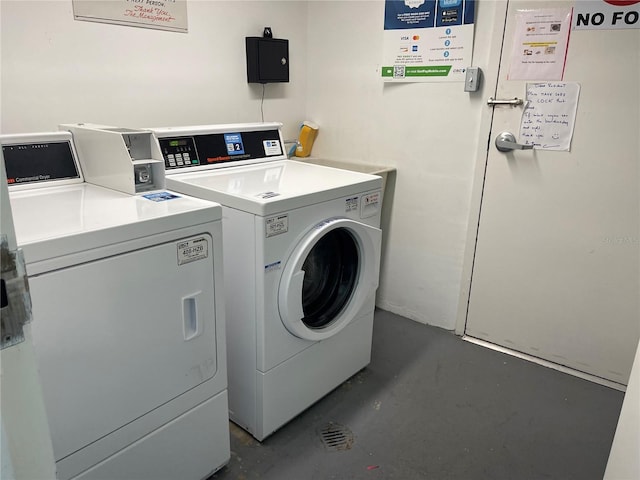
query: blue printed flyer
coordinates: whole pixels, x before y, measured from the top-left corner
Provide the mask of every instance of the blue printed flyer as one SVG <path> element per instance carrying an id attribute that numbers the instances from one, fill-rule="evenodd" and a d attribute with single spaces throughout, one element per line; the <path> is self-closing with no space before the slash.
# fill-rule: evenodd
<path id="1" fill-rule="evenodd" d="M 466 68 L 471 65 L 473 46 L 475 7 L 475 0 L 385 0 L 384 40 L 383 63 L 380 74 L 385 82 L 413 82 L 464 81 Z"/>

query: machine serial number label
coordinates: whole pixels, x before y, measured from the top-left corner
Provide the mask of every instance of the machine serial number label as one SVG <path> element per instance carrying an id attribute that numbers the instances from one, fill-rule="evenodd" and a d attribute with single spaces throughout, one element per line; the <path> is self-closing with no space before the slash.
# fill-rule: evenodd
<path id="1" fill-rule="evenodd" d="M 280 270 L 281 266 L 281 261 L 277 261 L 267 265 L 266 264 L 264 268 L 265 274 L 276 270 Z"/>
<path id="2" fill-rule="evenodd" d="M 285 214 L 267 218 L 265 222 L 266 230 L 266 236 L 267 238 L 288 232 L 288 215 Z"/>
<path id="3" fill-rule="evenodd" d="M 183 265 L 192 262 L 207 258 L 209 257 L 208 239 L 204 237 L 198 237 L 188 240 L 182 241 L 177 244 L 177 253 L 178 265 Z"/>
<path id="4" fill-rule="evenodd" d="M 347 198 L 345 201 L 345 212 L 357 211 L 358 207 L 359 199 L 358 197 L 350 197 L 352 198 Z"/>

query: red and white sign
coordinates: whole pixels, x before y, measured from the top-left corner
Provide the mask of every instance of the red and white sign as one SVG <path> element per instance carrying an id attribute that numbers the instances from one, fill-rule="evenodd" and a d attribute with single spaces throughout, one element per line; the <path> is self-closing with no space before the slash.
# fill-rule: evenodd
<path id="1" fill-rule="evenodd" d="M 574 9 L 573 20 L 573 30 L 596 29 L 636 29 L 640 28 L 640 0 L 576 0 Z"/>

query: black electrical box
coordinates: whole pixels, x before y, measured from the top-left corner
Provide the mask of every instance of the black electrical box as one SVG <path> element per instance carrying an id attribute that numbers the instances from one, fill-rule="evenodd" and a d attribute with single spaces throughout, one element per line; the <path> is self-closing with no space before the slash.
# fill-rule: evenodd
<path id="1" fill-rule="evenodd" d="M 288 40 L 260 37 L 246 37 L 247 79 L 249 83 L 258 83 L 289 82 L 289 67 Z"/>

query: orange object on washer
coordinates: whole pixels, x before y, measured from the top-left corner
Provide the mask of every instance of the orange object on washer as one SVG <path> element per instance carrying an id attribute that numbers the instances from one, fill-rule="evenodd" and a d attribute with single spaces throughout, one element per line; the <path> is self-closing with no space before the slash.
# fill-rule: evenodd
<path id="1" fill-rule="evenodd" d="M 318 125 L 312 122 L 308 121 L 304 121 L 301 127 L 298 141 L 298 145 L 295 151 L 295 157 L 307 157 L 310 155 L 313 144 L 317 135 L 319 129 Z"/>

